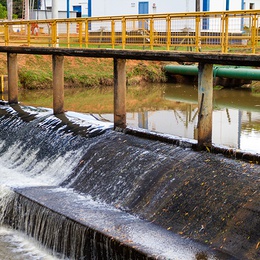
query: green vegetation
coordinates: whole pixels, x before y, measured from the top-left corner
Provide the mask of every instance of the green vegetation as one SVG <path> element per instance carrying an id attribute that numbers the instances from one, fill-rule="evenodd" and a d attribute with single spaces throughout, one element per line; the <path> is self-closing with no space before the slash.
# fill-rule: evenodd
<path id="1" fill-rule="evenodd" d="M 64 66 L 64 75 L 65 87 L 77 87 L 81 88 L 113 86 L 113 59 L 89 58 L 69 57 L 65 57 Z M 18 62 L 19 86 L 20 89 L 46 89 L 52 87 L 52 62 L 50 56 L 34 55 L 18 55 Z M 166 78 L 162 69 L 163 65 L 159 62 L 133 61 L 127 61 L 127 82 L 132 85 L 139 84 L 143 82 L 165 82 Z M 0 54 L 0 74 L 7 74 L 6 69 L 6 54 Z"/>
<path id="2" fill-rule="evenodd" d="M 6 7 L 4 7 L 0 2 L 0 19 L 4 19 L 7 18 L 7 12 Z"/>
<path id="3" fill-rule="evenodd" d="M 65 109 L 71 111 L 101 114 L 108 113 L 112 113 L 113 109 L 113 100 L 114 96 L 112 87 L 93 87 L 91 88 L 65 88 Z M 183 106 L 183 109 L 186 109 L 186 104 L 182 105 L 180 103 L 164 99 L 164 85 L 149 84 L 150 87 L 137 85 L 128 87 L 127 91 L 126 106 L 128 112 L 134 112 L 150 110 L 171 109 L 179 108 Z M 19 91 L 19 99 L 22 104 L 38 107 L 47 107 L 52 108 L 52 89 L 47 89 L 33 90 L 29 91 L 24 89 Z"/>
<path id="4" fill-rule="evenodd" d="M 220 85 L 217 85 L 212 88 L 215 90 L 220 90 L 224 88 L 224 87 Z"/>
<path id="5" fill-rule="evenodd" d="M 22 16 L 22 8 L 23 10 L 22 5 L 23 1 L 21 0 L 13 0 L 13 17 L 16 18 L 21 18 Z M 6 11 L 7 8 L 7 2 L 9 1 L 4 0 L 0 0 L 0 4 L 5 8 Z M 37 2 L 39 1 L 35 1 L 34 4 L 34 8 L 37 8 Z M 7 16 L 5 17 L 0 17 L 2 18 L 6 18 Z"/>
<path id="6" fill-rule="evenodd" d="M 252 92 L 255 94 L 260 95 L 260 81 L 253 81 L 251 85 Z"/>

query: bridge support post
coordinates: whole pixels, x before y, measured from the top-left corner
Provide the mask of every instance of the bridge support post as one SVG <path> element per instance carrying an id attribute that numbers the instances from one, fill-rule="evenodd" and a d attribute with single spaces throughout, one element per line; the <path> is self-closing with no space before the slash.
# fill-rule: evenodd
<path id="1" fill-rule="evenodd" d="M 203 147 L 207 146 L 211 147 L 212 143 L 212 124 L 213 102 L 213 65 L 209 64 L 199 63 L 198 86 L 198 107 L 199 111 L 198 120 L 198 149 L 203 149 Z"/>
<path id="2" fill-rule="evenodd" d="M 114 59 L 114 130 L 118 127 L 124 129 L 126 126 L 126 60 L 124 59 Z"/>
<path id="3" fill-rule="evenodd" d="M 18 73 L 17 58 L 17 54 L 15 53 L 8 53 L 7 56 L 8 77 L 8 100 L 9 104 L 17 104 L 18 102 Z"/>
<path id="4" fill-rule="evenodd" d="M 53 113 L 55 114 L 59 114 L 64 112 L 64 56 L 58 55 L 52 55 L 53 78 Z"/>

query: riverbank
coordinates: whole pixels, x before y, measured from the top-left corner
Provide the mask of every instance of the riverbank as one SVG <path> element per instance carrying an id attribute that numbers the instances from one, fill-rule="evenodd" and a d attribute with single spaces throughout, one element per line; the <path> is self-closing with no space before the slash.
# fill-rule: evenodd
<path id="1" fill-rule="evenodd" d="M 93 58 L 71 57 L 66 56 L 64 64 L 64 78 L 65 88 L 87 88 L 100 87 L 102 88 L 113 85 L 113 59 Z M 52 89 L 52 57 L 43 55 L 26 55 L 20 54 L 18 57 L 18 70 L 19 80 L 18 84 L 20 89 Z M 132 86 L 136 85 L 140 86 L 146 83 L 162 83 L 172 80 L 163 69 L 165 65 L 169 64 L 169 62 L 153 61 L 149 61 L 127 60 L 126 67 L 126 71 L 127 85 Z M 0 52 L 0 75 L 7 75 L 7 59 L 6 54 Z M 246 84 L 242 87 L 250 88 L 253 93 L 260 93 L 260 81 L 252 81 L 252 84 Z M 191 82 L 190 77 L 186 77 L 175 75 L 174 81 L 181 83 Z M 192 81 L 196 85 L 197 81 Z M 170 64 L 175 64 L 174 62 Z"/>
<path id="2" fill-rule="evenodd" d="M 64 68 L 64 75 L 65 87 L 83 87 L 90 88 L 88 87 L 109 86 L 113 85 L 113 59 L 92 58 L 70 57 L 65 57 Z M 47 89 L 52 87 L 52 56 L 34 55 L 18 55 L 19 88 L 26 89 Z M 145 82 L 166 82 L 166 76 L 163 70 L 163 63 L 156 61 L 141 61 L 129 60 L 126 65 L 127 83 L 129 85 L 139 85 Z M 0 74 L 5 75 L 7 74 L 7 62 L 6 55 L 1 53 L 0 56 Z"/>

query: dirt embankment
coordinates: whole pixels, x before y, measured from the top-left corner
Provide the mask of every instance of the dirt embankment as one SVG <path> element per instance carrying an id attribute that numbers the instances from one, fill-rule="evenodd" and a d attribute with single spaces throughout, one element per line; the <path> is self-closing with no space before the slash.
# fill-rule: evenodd
<path id="1" fill-rule="evenodd" d="M 105 86 L 113 85 L 113 59 L 91 58 L 69 57 L 65 57 L 64 68 L 64 73 L 65 87 L 82 87 Z M 33 55 L 18 55 L 18 62 L 19 87 L 26 89 L 50 88 L 52 84 L 52 63 L 51 56 Z M 127 83 L 130 85 L 140 84 L 144 82 L 166 82 L 166 77 L 163 68 L 164 63 L 153 61 L 143 61 L 129 60 L 127 63 L 127 69 L 126 73 L 127 79 Z M 5 54 L 0 54 L 0 74 L 5 75 L 7 74 L 7 60 Z"/>

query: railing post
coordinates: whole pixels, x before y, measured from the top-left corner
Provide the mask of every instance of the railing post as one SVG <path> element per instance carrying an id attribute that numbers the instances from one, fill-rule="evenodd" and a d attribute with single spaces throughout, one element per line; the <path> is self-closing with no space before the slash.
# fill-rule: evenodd
<path id="1" fill-rule="evenodd" d="M 111 23 L 111 41 L 112 49 L 116 48 L 115 47 L 116 40 L 115 33 L 115 20 L 112 20 Z"/>
<path id="2" fill-rule="evenodd" d="M 224 35 L 225 39 L 224 37 L 224 53 L 227 53 L 228 52 L 229 44 L 229 33 L 228 28 L 229 30 L 229 16 L 227 15 L 226 14 L 224 18 L 225 20 L 224 26 L 225 24 L 224 33 L 225 31 Z"/>
<path id="3" fill-rule="evenodd" d="M 82 31 L 83 27 L 82 22 L 79 22 L 79 44 L 81 49 L 82 47 L 83 39 L 83 35 Z"/>
<path id="4" fill-rule="evenodd" d="M 150 19 L 150 49 L 153 50 L 154 48 L 154 18 Z"/>
<path id="5" fill-rule="evenodd" d="M 32 24 L 31 23 L 27 23 L 27 45 L 30 46 L 31 42 L 31 28 Z"/>
<path id="6" fill-rule="evenodd" d="M 201 50 L 201 41 L 200 37 L 201 39 L 200 34 L 201 36 L 200 27 L 200 22 L 201 18 L 200 16 L 196 16 L 196 23 L 195 38 L 196 52 L 200 52 Z"/>
<path id="7" fill-rule="evenodd" d="M 52 47 L 58 47 L 57 35 L 58 29 L 57 31 L 57 26 L 58 26 L 56 21 L 52 22 L 51 24 L 52 40 Z"/>
<path id="8" fill-rule="evenodd" d="M 9 26 L 10 25 L 6 24 L 4 26 L 4 32 L 5 42 L 5 46 L 8 46 L 9 44 Z"/>
<path id="9" fill-rule="evenodd" d="M 69 49 L 70 45 L 70 23 L 68 22 L 66 23 L 67 33 L 67 46 Z"/>
<path id="10" fill-rule="evenodd" d="M 257 34 L 257 18 L 255 14 L 252 19 L 253 19 L 252 23 L 251 32 L 251 42 L 252 48 L 252 52 L 254 55 L 256 50 L 257 44 L 258 42 L 256 41 L 257 37 L 256 38 Z"/>
<path id="11" fill-rule="evenodd" d="M 17 54 L 15 53 L 8 53 L 7 56 L 8 75 L 8 100 L 9 104 L 17 104 L 18 102 L 18 73 L 17 58 Z"/>
<path id="12" fill-rule="evenodd" d="M 170 50 L 171 42 L 171 19 L 169 15 L 167 15 L 166 20 L 167 27 L 166 28 L 167 32 L 166 33 L 166 49 L 169 50 Z"/>
<path id="13" fill-rule="evenodd" d="M 89 26 L 90 24 L 88 20 L 86 20 L 85 25 L 85 47 L 88 48 L 89 42 Z"/>
<path id="14" fill-rule="evenodd" d="M 122 25 L 122 49 L 125 49 L 126 41 L 126 20 L 124 16 L 121 21 Z"/>
<path id="15" fill-rule="evenodd" d="M 53 113 L 55 114 L 59 114 L 64 112 L 64 56 L 58 55 L 54 55 L 52 56 L 53 76 Z"/>
<path id="16" fill-rule="evenodd" d="M 114 59 L 114 130 L 118 127 L 122 129 L 126 128 L 126 60 L 124 59 Z"/>
<path id="17" fill-rule="evenodd" d="M 203 147 L 207 146 L 211 147 L 212 143 L 212 124 L 213 102 L 213 65 L 209 64 L 199 63 L 198 86 L 198 107 L 199 111 L 198 120 L 198 149 L 203 149 Z"/>

